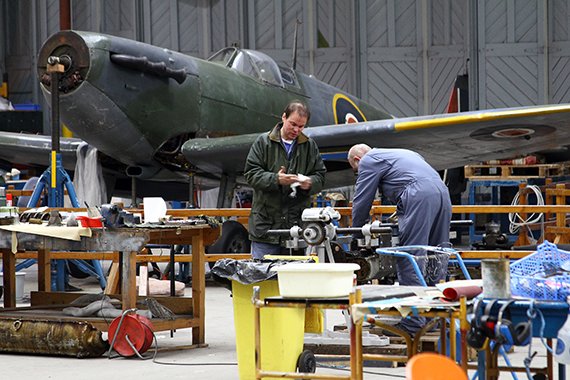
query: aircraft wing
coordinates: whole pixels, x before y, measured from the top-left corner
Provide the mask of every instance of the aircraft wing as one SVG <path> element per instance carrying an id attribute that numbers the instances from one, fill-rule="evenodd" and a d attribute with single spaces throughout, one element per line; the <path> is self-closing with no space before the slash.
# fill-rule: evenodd
<path id="1" fill-rule="evenodd" d="M 437 170 L 461 166 L 490 159 L 510 158 L 515 156 L 564 147 L 570 144 L 570 104 L 553 105 L 489 110 L 380 120 L 357 123 L 314 127 L 307 128 L 304 132 L 317 142 L 328 168 L 327 185 L 339 186 L 353 183 L 355 177 L 345 175 L 335 178 L 334 172 L 349 168 L 345 155 L 352 144 L 365 143 L 373 147 L 396 148 L 407 148 L 418 152 Z M 194 139 L 184 143 L 183 152 L 187 159 L 198 169 L 211 173 L 241 173 L 250 147 L 258 134 L 206 139 Z"/>
<path id="2" fill-rule="evenodd" d="M 50 163 L 51 141 L 51 136 L 8 132 L 2 131 L 0 134 L 0 160 L 10 164 L 15 163 L 36 166 L 48 167 Z M 77 148 L 84 142 L 80 139 L 74 138 L 60 138 L 60 150 L 64 167 L 69 170 L 73 170 L 75 167 Z"/>

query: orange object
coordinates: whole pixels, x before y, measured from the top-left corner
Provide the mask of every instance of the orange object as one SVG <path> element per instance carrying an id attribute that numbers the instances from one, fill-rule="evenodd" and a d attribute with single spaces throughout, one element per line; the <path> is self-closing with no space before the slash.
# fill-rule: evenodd
<path id="1" fill-rule="evenodd" d="M 451 359 L 442 355 L 434 353 L 421 353 L 412 357 L 408 362 L 406 366 L 406 380 L 468 380 L 467 374 Z"/>

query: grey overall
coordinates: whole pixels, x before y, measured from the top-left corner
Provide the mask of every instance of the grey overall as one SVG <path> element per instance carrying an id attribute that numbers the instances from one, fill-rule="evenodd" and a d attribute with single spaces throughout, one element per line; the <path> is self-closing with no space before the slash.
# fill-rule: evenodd
<path id="1" fill-rule="evenodd" d="M 451 215 L 451 203 L 448 190 L 438 174 L 418 153 L 403 149 L 373 149 L 360 159 L 352 211 L 353 227 L 360 227 L 368 221 L 371 207 L 377 190 L 388 200 L 397 206 L 400 245 L 430 245 L 434 246 L 448 244 Z M 421 285 L 410 262 L 404 259 L 398 259 L 397 269 L 399 284 L 404 285 Z M 416 332 L 426 321 L 422 318 L 403 319 L 401 325 L 411 332 Z M 421 249 L 409 252 L 417 257 L 420 268 L 425 278 L 426 252 Z M 448 260 L 442 260 L 438 271 L 439 275 L 435 282 L 445 278 Z"/>

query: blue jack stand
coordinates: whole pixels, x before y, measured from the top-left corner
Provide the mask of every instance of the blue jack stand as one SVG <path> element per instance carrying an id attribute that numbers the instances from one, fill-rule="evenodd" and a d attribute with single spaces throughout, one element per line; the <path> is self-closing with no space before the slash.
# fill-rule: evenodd
<path id="1" fill-rule="evenodd" d="M 50 165 L 41 175 L 30 199 L 27 206 L 31 208 L 35 207 L 40 199 L 44 189 L 47 189 L 49 207 L 63 207 L 65 189 L 67 189 L 70 200 L 74 208 L 78 208 L 79 204 L 75 190 L 71 179 L 63 167 L 60 150 L 59 131 L 60 127 L 59 110 L 59 74 L 65 71 L 72 64 L 68 56 L 56 57 L 48 57 L 48 71 L 51 76 L 51 84 L 50 88 L 51 92 L 52 118 L 52 147 Z M 51 265 L 53 274 L 51 284 L 52 290 L 59 291 L 65 291 L 68 275 L 64 260 L 53 260 Z M 74 263 L 84 272 L 97 277 L 103 290 L 106 286 L 106 281 L 100 262 L 92 259 L 91 264 L 84 260 L 74 260 Z M 33 261 L 27 260 L 20 265 L 26 267 L 33 265 Z"/>
<path id="2" fill-rule="evenodd" d="M 71 203 L 75 209 L 79 207 L 77 196 L 72 182 L 69 176 L 63 167 L 62 162 L 61 154 L 52 151 L 52 158 L 51 165 L 41 175 L 29 201 L 27 207 L 35 207 L 40 199 L 43 191 L 46 187 L 48 190 L 48 207 L 64 207 L 64 188 L 67 189 Z M 53 163 L 55 155 L 55 163 Z M 53 177 L 52 173 L 56 173 Z"/>

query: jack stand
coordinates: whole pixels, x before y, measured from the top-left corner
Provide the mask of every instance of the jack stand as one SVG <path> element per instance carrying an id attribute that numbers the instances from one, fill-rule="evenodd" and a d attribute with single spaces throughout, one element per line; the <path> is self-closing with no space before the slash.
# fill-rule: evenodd
<path id="1" fill-rule="evenodd" d="M 28 207 L 35 207 L 45 187 L 48 189 L 48 207 L 64 207 L 64 187 L 67 188 L 70 200 L 74 208 L 78 208 L 79 206 L 76 193 L 71 180 L 63 167 L 60 149 L 60 140 L 59 95 L 59 74 L 62 73 L 71 66 L 71 59 L 67 56 L 57 57 L 51 55 L 48 59 L 47 71 L 51 76 L 51 84 L 52 128 L 51 154 L 50 165 L 41 176 L 28 203 Z"/>
<path id="2" fill-rule="evenodd" d="M 52 150 L 52 159 L 50 167 L 45 170 L 40 177 L 27 206 L 31 208 L 36 207 L 44 188 L 48 188 L 48 207 L 64 207 L 64 188 L 67 189 L 69 197 L 73 207 L 78 208 L 79 205 L 76 193 L 72 182 L 69 176 L 63 167 L 60 153 L 55 154 Z"/>
<path id="3" fill-rule="evenodd" d="M 67 189 L 70 200 L 74 208 L 79 208 L 79 204 L 73 184 L 69 176 L 63 167 L 60 149 L 60 144 L 59 91 L 59 75 L 71 66 L 71 59 L 67 56 L 56 57 L 51 55 L 48 59 L 47 71 L 51 74 L 51 79 L 52 133 L 50 166 L 41 175 L 29 201 L 27 207 L 32 208 L 36 206 L 42 194 L 43 190 L 47 188 L 48 196 L 48 207 L 64 207 L 64 189 Z M 63 261 L 57 261 L 53 260 L 51 266 L 57 268 L 56 276 L 52 276 L 51 289 L 58 291 L 64 291 L 68 278 L 68 274 Z M 93 271 L 98 275 L 102 288 L 106 286 L 105 277 L 101 265 L 97 260 L 92 260 Z"/>

